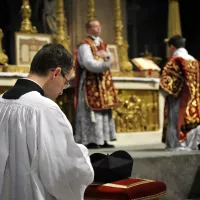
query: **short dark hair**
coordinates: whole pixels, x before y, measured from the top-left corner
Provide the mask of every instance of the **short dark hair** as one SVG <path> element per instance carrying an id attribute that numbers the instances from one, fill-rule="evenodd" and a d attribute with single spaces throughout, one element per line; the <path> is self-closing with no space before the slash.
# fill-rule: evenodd
<path id="1" fill-rule="evenodd" d="M 173 36 L 169 39 L 168 44 L 169 46 L 172 45 L 176 48 L 178 49 L 179 48 L 185 48 L 186 39 L 179 35 L 175 35 Z"/>
<path id="2" fill-rule="evenodd" d="M 98 21 L 97 19 L 93 19 L 91 20 L 90 20 L 87 22 L 85 28 L 86 26 L 86 30 L 92 27 L 91 24 L 91 22 Z"/>
<path id="3" fill-rule="evenodd" d="M 55 43 L 51 43 L 44 45 L 35 55 L 32 61 L 30 69 L 30 73 L 37 74 L 42 76 L 46 76 L 51 68 L 61 67 L 61 68 L 65 74 L 66 73 L 68 72 L 72 69 L 73 65 L 73 58 L 71 54 L 67 51 L 63 45 Z"/>

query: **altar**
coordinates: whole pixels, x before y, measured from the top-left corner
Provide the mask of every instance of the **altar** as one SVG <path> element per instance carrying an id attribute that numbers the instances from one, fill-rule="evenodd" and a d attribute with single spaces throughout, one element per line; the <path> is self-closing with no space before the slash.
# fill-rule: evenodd
<path id="1" fill-rule="evenodd" d="M 118 141 L 116 142 L 116 146 L 141 145 L 155 144 L 161 142 L 161 137 L 163 126 L 164 104 L 164 99 L 159 91 L 159 78 L 153 78 L 149 77 L 145 78 L 139 77 L 119 77 L 115 76 L 113 79 L 116 90 L 120 104 L 120 106 L 113 110 L 113 117 L 114 117 L 117 134 Z M 58 97 L 57 102 L 60 107 L 64 112 L 73 126 L 75 122 L 75 114 L 73 102 L 74 92 L 73 85 L 63 93 L 63 95 Z M 2 94 L 5 90 L 14 85 L 18 78 L 24 78 L 28 75 L 27 73 L 11 72 L 0 72 L 0 93 Z"/>
<path id="2" fill-rule="evenodd" d="M 160 78 L 145 77 L 113 77 L 114 83 L 118 96 L 120 102 L 120 106 L 113 110 L 113 116 L 115 120 L 115 124 L 117 133 L 117 142 L 115 142 L 116 147 L 131 146 L 144 146 L 161 143 L 164 119 L 164 107 L 165 99 L 159 91 L 159 86 Z"/>

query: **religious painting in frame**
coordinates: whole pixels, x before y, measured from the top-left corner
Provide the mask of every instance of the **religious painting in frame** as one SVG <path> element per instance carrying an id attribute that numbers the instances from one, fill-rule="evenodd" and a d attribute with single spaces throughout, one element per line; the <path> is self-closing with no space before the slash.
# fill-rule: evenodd
<path id="1" fill-rule="evenodd" d="M 15 35 L 15 55 L 16 65 L 21 66 L 25 66 L 29 67 L 34 56 L 38 50 L 40 50 L 41 47 L 48 43 L 51 43 L 52 41 L 52 36 L 48 34 L 30 33 L 16 32 Z"/>
<path id="2" fill-rule="evenodd" d="M 119 72 L 120 71 L 119 60 L 118 55 L 117 46 L 112 44 L 108 44 L 108 49 L 110 52 L 112 57 L 115 61 L 115 65 L 112 66 L 111 71 L 115 72 Z"/>

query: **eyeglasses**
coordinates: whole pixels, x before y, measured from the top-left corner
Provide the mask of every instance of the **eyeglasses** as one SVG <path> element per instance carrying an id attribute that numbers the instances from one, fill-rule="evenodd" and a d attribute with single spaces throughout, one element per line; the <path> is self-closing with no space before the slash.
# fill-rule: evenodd
<path id="1" fill-rule="evenodd" d="M 65 83 L 63 89 L 67 89 L 70 85 L 69 80 L 67 80 L 63 71 L 61 69 L 61 74 L 65 80 Z"/>
<path id="2" fill-rule="evenodd" d="M 67 80 L 63 71 L 61 69 L 61 74 L 65 80 L 65 83 L 63 89 L 67 89 L 70 85 L 69 80 Z M 50 70 L 53 71 L 55 71 L 55 69 Z"/>

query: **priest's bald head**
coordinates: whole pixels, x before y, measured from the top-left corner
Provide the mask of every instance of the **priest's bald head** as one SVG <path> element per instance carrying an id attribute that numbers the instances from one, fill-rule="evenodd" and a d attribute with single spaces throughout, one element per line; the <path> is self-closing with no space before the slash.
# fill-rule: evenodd
<path id="1" fill-rule="evenodd" d="M 87 33 L 91 35 L 96 37 L 99 36 L 100 36 L 101 32 L 101 25 L 99 21 L 95 19 L 91 19 L 93 20 L 89 20 L 86 24 L 86 27 Z"/>
<path id="2" fill-rule="evenodd" d="M 73 59 L 71 54 L 60 44 L 55 44 L 51 43 L 45 45 L 37 52 L 32 61 L 30 71 L 28 78 L 34 81 L 40 85 L 44 91 L 45 96 L 53 100 L 54 100 L 58 97 L 57 96 L 62 94 L 63 93 L 63 89 L 66 89 L 69 85 L 69 81 L 71 77 L 73 65 Z"/>

